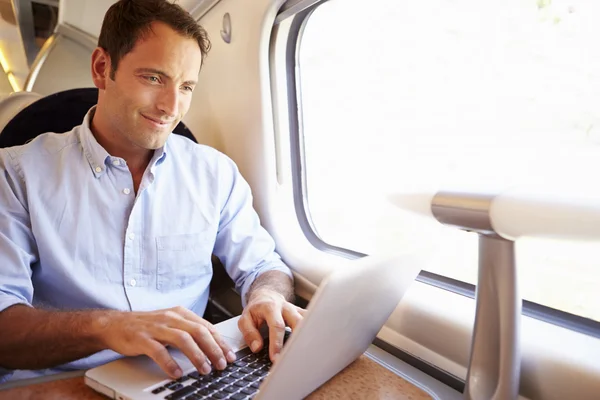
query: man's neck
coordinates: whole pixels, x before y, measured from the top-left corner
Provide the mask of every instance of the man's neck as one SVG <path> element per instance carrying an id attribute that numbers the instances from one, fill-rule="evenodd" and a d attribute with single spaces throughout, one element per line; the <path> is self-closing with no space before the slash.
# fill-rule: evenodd
<path id="1" fill-rule="evenodd" d="M 125 160 L 132 176 L 134 184 L 134 188 L 136 193 L 144 173 L 154 154 L 154 150 L 133 147 L 122 142 L 123 139 L 113 134 L 109 126 L 106 126 L 103 118 L 96 118 L 97 110 L 94 110 L 94 114 L 91 115 L 90 125 L 90 129 L 96 140 L 111 156 L 121 158 Z"/>

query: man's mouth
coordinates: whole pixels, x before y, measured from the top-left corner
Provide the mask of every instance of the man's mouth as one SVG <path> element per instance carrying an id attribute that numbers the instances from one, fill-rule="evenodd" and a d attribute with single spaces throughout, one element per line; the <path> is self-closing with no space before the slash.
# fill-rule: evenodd
<path id="1" fill-rule="evenodd" d="M 141 114 L 145 119 L 157 126 L 161 127 L 165 127 L 171 124 L 174 121 L 164 121 L 159 118 L 152 117 Z"/>

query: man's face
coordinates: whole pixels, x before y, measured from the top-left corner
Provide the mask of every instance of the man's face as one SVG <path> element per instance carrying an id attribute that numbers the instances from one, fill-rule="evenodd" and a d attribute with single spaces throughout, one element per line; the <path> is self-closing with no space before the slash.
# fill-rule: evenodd
<path id="1" fill-rule="evenodd" d="M 162 147 L 170 134 L 188 110 L 201 65 L 201 51 L 196 40 L 183 37 L 164 23 L 153 23 L 151 32 L 137 42 L 132 51 L 121 58 L 113 80 L 107 78 L 102 100 L 105 116 L 115 139 L 123 144 L 145 149 L 156 149 Z"/>

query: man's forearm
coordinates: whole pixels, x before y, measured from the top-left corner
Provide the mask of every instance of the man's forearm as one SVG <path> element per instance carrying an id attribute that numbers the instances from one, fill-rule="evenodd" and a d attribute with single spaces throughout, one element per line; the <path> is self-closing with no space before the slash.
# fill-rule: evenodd
<path id="1" fill-rule="evenodd" d="M 100 340 L 98 334 L 107 320 L 107 314 L 112 311 L 99 310 L 66 312 L 62 311 L 49 311 L 32 308 L 24 305 L 14 305 L 0 312 L 0 366 L 9 369 L 40 369 L 53 367 L 88 356 L 103 349 L 103 345 Z"/>
<path id="2" fill-rule="evenodd" d="M 247 295 L 248 303 L 252 298 L 253 294 L 256 293 L 262 289 L 266 289 L 274 291 L 282 295 L 288 302 L 293 302 L 295 297 L 294 292 L 293 280 L 286 274 L 280 271 L 267 271 L 259 276 L 253 283 Z"/>

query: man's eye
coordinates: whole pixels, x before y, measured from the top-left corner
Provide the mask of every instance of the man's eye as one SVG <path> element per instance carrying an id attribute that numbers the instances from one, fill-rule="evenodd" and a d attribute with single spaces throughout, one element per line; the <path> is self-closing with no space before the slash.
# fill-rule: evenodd
<path id="1" fill-rule="evenodd" d="M 155 76 L 147 76 L 146 79 L 151 82 L 153 83 L 157 83 L 159 82 L 159 78 Z"/>
<path id="2" fill-rule="evenodd" d="M 183 89 L 186 91 L 192 92 L 193 91 L 193 87 L 188 85 L 184 86 L 183 85 Z"/>

